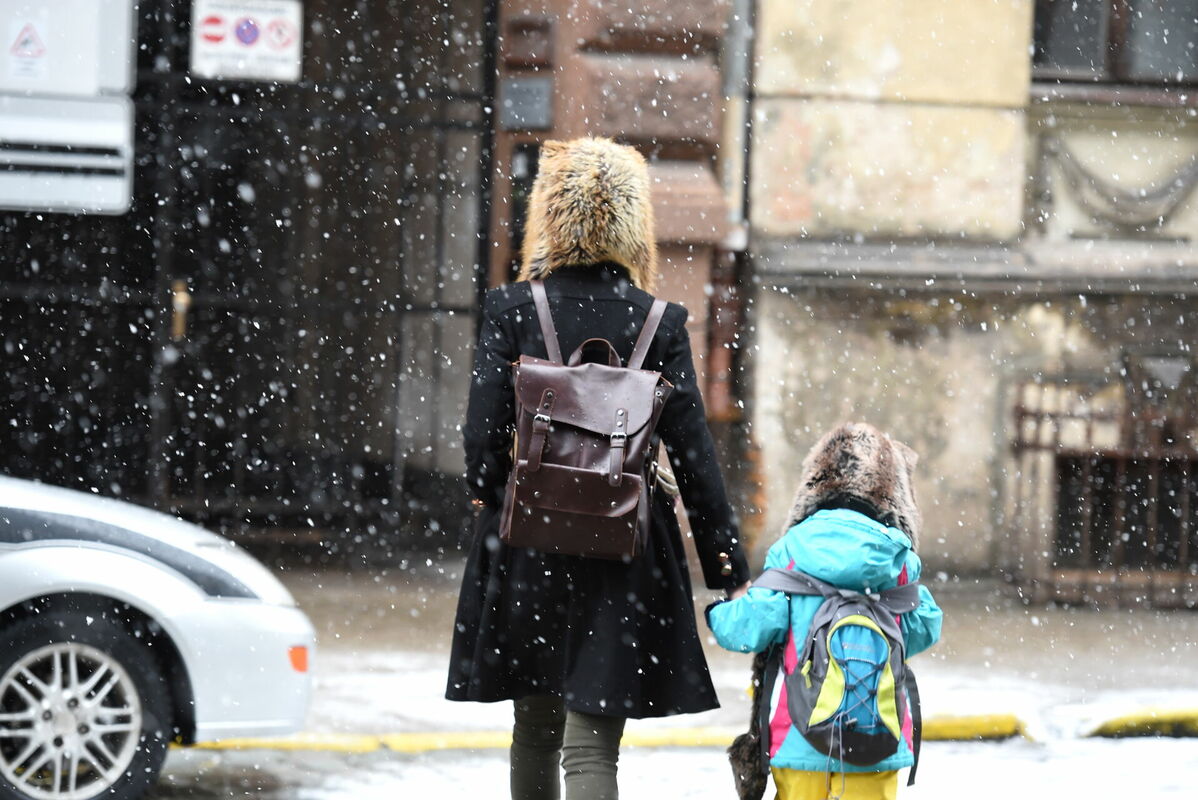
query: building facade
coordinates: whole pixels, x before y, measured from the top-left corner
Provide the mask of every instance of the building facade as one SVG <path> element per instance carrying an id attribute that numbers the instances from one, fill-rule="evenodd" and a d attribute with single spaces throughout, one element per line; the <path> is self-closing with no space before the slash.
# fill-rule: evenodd
<path id="1" fill-rule="evenodd" d="M 936 570 L 962 572 L 1000 570 L 1033 598 L 1191 605 L 1198 601 L 1198 488 L 1195 339 L 1198 319 L 1198 203 L 1193 196 L 1198 159 L 1193 83 L 1197 78 L 1198 4 L 1095 0 L 1080 2 L 996 0 L 981 3 L 761 0 L 757 7 L 750 173 L 751 257 L 758 287 L 754 297 L 753 432 L 763 451 L 767 539 L 783 518 L 802 454 L 822 430 L 843 419 L 865 419 L 892 431 L 922 454 L 917 486 L 927 524 L 922 556 Z"/>
<path id="2" fill-rule="evenodd" d="M 614 4 L 592 0 L 304 1 L 300 78 L 296 82 L 203 77 L 194 65 L 197 3 L 138 2 L 133 204 L 119 216 L 0 210 L 0 331 L 5 359 L 0 470 L 162 507 L 232 533 L 253 531 L 335 552 L 393 553 L 420 541 L 449 545 L 466 531 L 460 435 L 481 291 L 513 277 L 538 149 L 546 139 L 603 134 L 637 146 L 651 158 L 665 297 L 686 303 L 711 418 L 755 546 L 767 546 L 786 512 L 802 455 L 821 432 L 845 418 L 872 421 L 911 443 L 922 455 L 918 486 L 927 523 L 923 558 L 941 572 L 1001 571 L 1033 597 L 1191 604 L 1198 599 L 1198 508 L 1194 354 L 1198 157 L 1194 4 L 1129 0 L 949 2 L 945 0 L 716 0 Z"/>
<path id="3" fill-rule="evenodd" d="M 458 421 L 463 416 L 486 236 L 493 96 L 494 6 L 482 0 L 335 3 L 313 0 L 302 3 L 302 63 L 298 82 L 198 77 L 193 61 L 196 33 L 190 3 L 144 0 L 137 3 L 133 207 L 117 215 L 0 211 L 0 335 L 4 343 L 0 469 L 7 473 L 130 499 L 196 519 L 230 533 L 263 529 L 287 543 L 308 543 L 329 550 L 389 550 L 413 537 L 436 536 L 463 512 Z"/>
<path id="4" fill-rule="evenodd" d="M 720 63 L 728 4 L 715 0 L 681 8 L 650 0 L 627 9 L 606 3 L 511 0 L 279 1 L 214 4 L 104 0 L 136 14 L 132 206 L 121 215 L 0 210 L 0 327 L 4 364 L 0 471 L 120 497 L 187 516 L 236 536 L 248 532 L 333 553 L 393 554 L 423 542 L 450 547 L 468 533 L 460 436 L 481 292 L 510 278 L 540 141 L 604 134 L 638 146 L 653 159 L 664 293 L 690 306 L 692 332 L 702 364 L 713 349 L 713 411 L 730 416 L 731 350 L 708 346 L 717 320 L 729 331 L 736 260 L 719 249 L 734 220 L 724 201 L 719 161 L 724 102 Z M 297 81 L 218 76 L 197 61 L 201 48 L 233 34 L 245 45 L 270 27 L 252 14 L 299 6 L 301 47 Z M 723 288 L 713 301 L 706 290 L 713 281 Z"/>

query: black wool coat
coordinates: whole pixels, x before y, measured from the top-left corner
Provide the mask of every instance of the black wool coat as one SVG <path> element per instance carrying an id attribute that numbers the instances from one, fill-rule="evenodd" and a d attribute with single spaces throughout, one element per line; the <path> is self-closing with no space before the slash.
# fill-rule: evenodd
<path id="1" fill-rule="evenodd" d="M 568 709 L 589 713 L 638 718 L 704 711 L 719 706 L 699 641 L 685 552 L 671 499 L 663 492 L 655 492 L 647 550 L 629 563 L 547 554 L 524 548 L 511 548 L 499 540 L 499 517 L 510 467 L 514 410 L 512 363 L 522 354 L 545 358 L 547 354 L 528 282 L 519 282 L 488 291 L 485 301 L 464 433 L 468 483 L 479 505 L 457 610 L 446 696 L 452 700 L 495 701 L 539 694 L 561 695 Z M 657 427 L 673 466 L 694 536 L 707 587 L 730 590 L 751 577 L 717 462 L 694 369 L 683 306 L 669 304 L 643 366 L 658 371 L 674 385 Z M 560 268 L 544 280 L 562 354 L 567 356 L 587 338 L 606 337 L 626 362 L 654 298 L 631 285 L 626 271 L 614 263 Z"/>

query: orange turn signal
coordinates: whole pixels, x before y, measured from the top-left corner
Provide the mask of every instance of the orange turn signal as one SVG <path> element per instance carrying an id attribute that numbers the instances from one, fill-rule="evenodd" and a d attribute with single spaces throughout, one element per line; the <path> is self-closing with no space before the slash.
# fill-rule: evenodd
<path id="1" fill-rule="evenodd" d="M 309 662 L 308 655 L 308 648 L 305 646 L 293 646 L 289 648 L 288 653 L 291 666 L 297 672 L 304 673 L 308 671 Z"/>

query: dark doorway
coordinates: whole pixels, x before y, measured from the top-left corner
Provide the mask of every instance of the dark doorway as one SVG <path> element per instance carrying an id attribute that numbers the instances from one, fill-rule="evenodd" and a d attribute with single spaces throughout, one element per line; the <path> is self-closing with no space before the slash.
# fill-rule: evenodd
<path id="1" fill-rule="evenodd" d="M 456 424 L 463 414 L 482 272 L 490 151 L 494 8 L 490 0 L 305 3 L 304 80 L 295 86 L 188 78 L 188 4 L 143 0 L 140 7 L 135 208 L 121 217 L 0 213 L 0 322 L 7 385 L 0 412 L 5 426 L 0 471 L 118 496 L 184 515 L 229 532 L 252 529 L 303 530 L 323 541 L 394 540 L 398 529 L 417 535 L 455 523 L 464 512 Z"/>

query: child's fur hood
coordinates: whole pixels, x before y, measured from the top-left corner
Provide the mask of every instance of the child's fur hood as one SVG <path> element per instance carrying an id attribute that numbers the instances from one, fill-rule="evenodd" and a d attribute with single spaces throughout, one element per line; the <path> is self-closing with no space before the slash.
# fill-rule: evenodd
<path id="1" fill-rule="evenodd" d="M 537 173 L 529 204 L 522 254 L 521 280 L 544 278 L 558 267 L 614 261 L 626 268 L 634 285 L 651 293 L 657 281 L 656 248 L 649 176 L 644 158 L 633 148 L 602 138 L 582 138 L 569 141 L 547 141 L 542 144 Z"/>
<path id="2" fill-rule="evenodd" d="M 821 509 L 860 502 L 877 511 L 879 520 L 905 531 L 917 550 L 922 521 L 913 492 L 913 472 L 918 460 L 917 454 L 909 447 L 870 425 L 862 423 L 845 423 L 826 434 L 809 452 L 804 460 L 799 485 L 784 531 Z"/>

